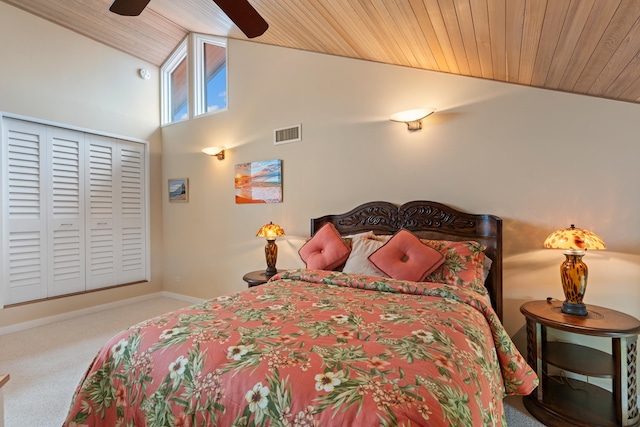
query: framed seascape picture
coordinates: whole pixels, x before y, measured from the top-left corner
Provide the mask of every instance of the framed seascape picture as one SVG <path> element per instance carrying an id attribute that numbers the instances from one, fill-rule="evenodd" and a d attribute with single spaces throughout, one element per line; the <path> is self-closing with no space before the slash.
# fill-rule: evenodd
<path id="1" fill-rule="evenodd" d="M 237 204 L 260 203 L 282 203 L 282 165 L 281 160 L 269 160 L 256 162 L 237 164 L 235 166 L 235 198 Z"/>
<path id="2" fill-rule="evenodd" d="M 168 183 L 169 201 L 173 203 L 178 202 L 188 202 L 189 198 L 189 185 L 188 178 L 182 178 L 178 179 L 169 179 Z"/>

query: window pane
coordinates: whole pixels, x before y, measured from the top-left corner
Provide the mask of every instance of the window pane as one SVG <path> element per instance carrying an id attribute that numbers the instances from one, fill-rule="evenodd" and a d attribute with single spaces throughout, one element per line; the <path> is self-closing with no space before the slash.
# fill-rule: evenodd
<path id="1" fill-rule="evenodd" d="M 187 59 L 186 55 L 171 74 L 170 80 L 171 88 L 171 121 L 173 122 L 183 120 L 188 118 L 188 92 L 187 69 Z"/>
<path id="2" fill-rule="evenodd" d="M 208 43 L 204 43 L 204 80 L 206 89 L 205 92 L 205 110 L 207 113 L 221 109 L 225 109 L 227 105 L 227 84 L 226 61 L 226 48 L 216 45 Z"/>

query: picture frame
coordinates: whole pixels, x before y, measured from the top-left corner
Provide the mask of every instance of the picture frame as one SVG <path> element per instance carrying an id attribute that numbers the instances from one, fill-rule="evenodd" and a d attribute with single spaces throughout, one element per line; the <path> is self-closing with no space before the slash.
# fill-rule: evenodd
<path id="1" fill-rule="evenodd" d="M 235 196 L 236 204 L 267 203 L 281 203 L 283 198 L 282 183 L 282 161 L 279 159 L 274 160 L 262 161 L 238 164 L 235 165 Z"/>
<path id="2" fill-rule="evenodd" d="M 168 194 L 170 203 L 185 203 L 189 201 L 189 182 L 188 178 L 179 178 L 175 179 L 168 179 Z"/>

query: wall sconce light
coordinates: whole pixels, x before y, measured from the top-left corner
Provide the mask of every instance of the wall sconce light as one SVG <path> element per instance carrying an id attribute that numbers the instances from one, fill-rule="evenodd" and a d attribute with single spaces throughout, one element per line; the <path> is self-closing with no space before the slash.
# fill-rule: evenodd
<path id="1" fill-rule="evenodd" d="M 209 147 L 202 149 L 202 152 L 210 156 L 216 156 L 219 160 L 223 160 L 225 157 L 225 147 L 219 147 L 215 146 L 213 147 Z"/>
<path id="2" fill-rule="evenodd" d="M 277 273 L 276 265 L 277 255 L 277 245 L 274 243 L 277 237 L 285 235 L 284 229 L 278 225 L 271 222 L 262 226 L 257 232 L 256 237 L 265 237 L 267 241 L 265 248 L 265 256 L 267 265 L 267 269 L 265 271 L 267 277 L 271 277 Z"/>
<path id="3" fill-rule="evenodd" d="M 435 109 L 413 109 L 393 114 L 388 118 L 392 121 L 407 123 L 408 130 L 413 131 L 418 130 L 422 128 L 422 119 L 426 117 L 435 112 Z"/>
<path id="4" fill-rule="evenodd" d="M 588 314 L 583 299 L 587 285 L 588 270 L 587 265 L 581 260 L 588 249 L 595 250 L 601 250 L 606 249 L 606 246 L 600 237 L 588 230 L 577 228 L 572 224 L 569 228 L 557 230 L 549 235 L 544 242 L 544 247 L 552 249 L 563 249 L 566 258 L 560 268 L 562 285 L 566 300 L 563 303 L 561 311 L 567 314 L 585 316 Z"/>

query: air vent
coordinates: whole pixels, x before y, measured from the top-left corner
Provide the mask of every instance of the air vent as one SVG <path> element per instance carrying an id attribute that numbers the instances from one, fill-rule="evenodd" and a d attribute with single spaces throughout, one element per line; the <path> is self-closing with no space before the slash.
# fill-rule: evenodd
<path id="1" fill-rule="evenodd" d="M 302 140 L 301 135 L 301 124 L 293 126 L 284 128 L 276 129 L 274 131 L 274 145 L 285 144 L 287 143 L 298 142 Z"/>

